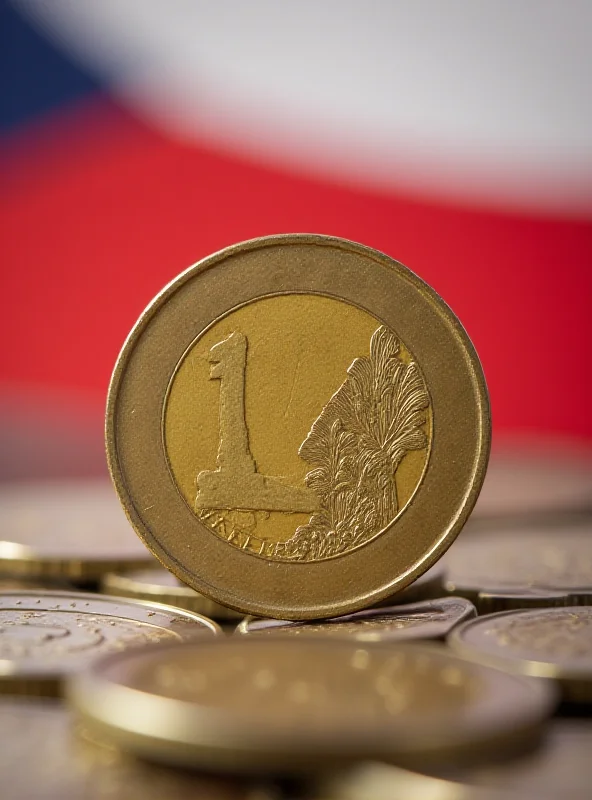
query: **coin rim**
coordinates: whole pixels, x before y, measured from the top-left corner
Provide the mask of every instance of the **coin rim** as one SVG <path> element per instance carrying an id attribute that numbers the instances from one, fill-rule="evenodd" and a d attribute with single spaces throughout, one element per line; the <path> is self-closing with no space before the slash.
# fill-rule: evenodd
<path id="1" fill-rule="evenodd" d="M 432 566 L 455 539 L 474 506 L 483 482 L 490 452 L 491 422 L 488 392 L 480 362 L 472 344 L 460 322 L 438 294 L 403 265 L 380 252 L 348 240 L 316 234 L 282 234 L 243 242 L 220 251 L 198 262 L 173 280 L 156 296 L 139 318 L 126 340 L 116 363 L 108 392 L 105 433 L 108 467 L 117 492 L 132 526 L 158 560 L 184 583 L 217 602 L 243 613 L 291 619 L 328 617 L 355 611 L 382 600 L 405 588 Z M 468 457 L 462 459 L 469 467 L 466 482 L 469 486 L 458 503 L 448 511 L 443 528 L 407 571 L 395 573 L 388 583 L 376 586 L 374 573 L 367 569 L 363 572 L 367 586 L 337 600 L 315 598 L 309 582 L 303 582 L 303 570 L 318 568 L 317 562 L 263 562 L 261 569 L 265 570 L 272 563 L 275 570 L 282 573 L 281 582 L 286 584 L 285 599 L 246 596 L 240 584 L 240 569 L 233 573 L 234 559 L 225 559 L 228 565 L 224 576 L 215 584 L 209 583 L 203 571 L 191 571 L 159 542 L 158 521 L 152 530 L 144 518 L 147 510 L 139 510 L 126 484 L 125 471 L 121 461 L 116 421 L 119 411 L 121 388 L 125 381 L 128 364 L 145 330 L 165 304 L 193 278 L 230 258 L 257 250 L 286 245 L 329 247 L 359 258 L 374 268 L 385 268 L 417 293 L 439 319 L 453 346 L 463 353 L 464 359 L 455 377 L 458 382 L 460 374 L 470 388 L 470 402 L 474 402 L 476 428 Z M 214 552 L 215 545 L 203 535 L 216 536 L 196 518 L 190 523 L 201 538 L 201 545 Z M 145 467 L 137 441 L 134 445 L 127 444 L 126 457 L 137 462 L 128 474 Z M 164 514 L 167 504 L 171 504 L 167 517 L 171 517 L 181 498 L 176 485 L 175 500 L 158 498 L 158 514 Z M 293 600 L 295 593 L 288 588 L 294 580 L 288 571 L 300 570 L 295 582 L 307 592 L 306 603 L 302 603 L 302 588 L 299 600 Z M 159 454 L 164 469 L 169 472 L 162 442 Z M 337 576 L 344 561 L 340 559 L 332 568 Z M 378 538 L 392 537 L 392 524 Z M 146 392 L 132 383 L 132 394 Z M 373 546 L 373 539 L 360 550 L 366 552 Z M 160 437 L 160 418 L 157 427 L 152 435 Z M 423 520 L 422 528 L 429 529 L 429 520 Z M 232 307 L 244 303 L 239 297 Z M 156 419 L 148 423 L 144 417 L 144 424 L 156 425 Z M 164 403 L 167 388 L 162 386 Z M 346 572 L 354 567 L 349 563 Z"/>
<path id="2" fill-rule="evenodd" d="M 159 581 L 149 582 L 142 582 L 136 579 L 136 569 L 129 572 L 112 572 L 105 575 L 101 582 L 101 594 L 161 603 L 188 610 L 214 619 L 235 621 L 242 618 L 242 614 L 224 606 L 205 596 L 188 586 L 182 584 L 177 587 L 157 583 Z M 159 567 L 142 569 L 141 572 L 164 572 L 164 567 Z"/>
<path id="3" fill-rule="evenodd" d="M 516 609 L 489 614 L 471 619 L 454 628 L 445 641 L 456 654 L 472 662 L 495 668 L 511 674 L 534 678 L 546 682 L 556 682 L 561 686 L 565 700 L 572 702 L 592 703 L 592 668 L 588 671 L 573 668 L 546 660 L 542 661 L 520 657 L 505 656 L 501 649 L 499 654 L 484 651 L 477 646 L 463 638 L 469 628 L 495 623 L 498 619 L 510 616 L 540 614 L 552 615 L 571 611 L 578 612 L 590 607 L 583 605 L 573 605 L 544 608 L 528 609 Z"/>
<path id="4" fill-rule="evenodd" d="M 165 604 L 82 592 L 65 592 L 49 590 L 11 591 L 0 592 L 0 612 L 7 610 L 35 610 L 59 613 L 61 611 L 78 611 L 82 614 L 99 614 L 103 616 L 112 616 L 132 622 L 140 622 L 157 627 L 161 627 L 145 615 L 150 611 L 171 615 L 184 621 L 196 623 L 195 629 L 191 630 L 183 624 L 178 630 L 175 624 L 175 619 L 171 620 L 171 631 L 179 636 L 185 641 L 191 641 L 207 633 L 214 636 L 225 636 L 218 624 L 204 615 Z M 4 694 L 22 694 L 36 696 L 61 696 L 65 681 L 69 678 L 68 673 L 60 672 L 58 664 L 55 671 L 38 673 L 34 668 L 10 673 L 0 673 L 0 696 Z M 103 611 L 88 612 L 83 609 L 59 609 L 45 608 L 35 602 L 36 598 L 71 601 L 77 600 L 86 602 L 124 606 L 132 610 L 143 611 L 146 618 L 139 619 L 132 616 L 124 616 Z M 3 608 L 3 601 L 13 597 L 32 600 L 30 608 Z"/>
<path id="5" fill-rule="evenodd" d="M 520 681 L 529 696 L 525 701 L 523 717 L 515 717 L 507 724 L 489 719 L 484 723 L 465 723 L 468 729 L 452 730 L 443 723 L 435 737 L 433 726 L 428 733 L 409 730 L 395 737 L 391 728 L 385 723 L 374 728 L 366 727 L 356 737 L 350 727 L 340 736 L 333 731 L 330 738 L 313 730 L 296 732 L 286 729 L 253 727 L 246 719 L 232 719 L 231 713 L 186 701 L 177 700 L 119 683 L 104 676 L 103 672 L 113 661 L 135 655 L 129 651 L 106 655 L 95 661 L 88 670 L 72 675 L 67 684 L 67 700 L 84 722 L 121 747 L 141 756 L 179 765 L 218 767 L 240 771 L 284 769 L 291 771 L 351 761 L 351 757 L 386 758 L 402 765 L 425 764 L 426 760 L 446 763 L 488 753 L 493 743 L 511 740 L 513 749 L 540 736 L 544 723 L 556 704 L 556 694 L 553 687 L 520 675 L 510 675 L 480 664 L 472 664 L 477 668 Z M 425 643 L 378 643 L 372 648 L 393 654 L 397 651 L 413 651 L 426 655 L 431 653 L 453 665 L 462 664 L 464 660 L 440 645 Z M 340 639 L 321 639 L 307 640 L 307 644 L 322 648 L 347 650 L 351 655 L 361 644 Z M 267 640 L 241 638 L 239 646 L 247 651 L 249 647 L 259 648 Z M 179 649 L 181 645 L 162 643 L 150 648 L 151 654 Z M 300 641 L 285 637 L 281 645 L 293 649 L 295 658 L 301 650 Z M 199 645 L 207 648 L 226 645 L 234 640 L 207 640 Z M 149 727 L 157 718 L 158 723 L 152 732 Z M 489 709 L 498 705 L 488 698 Z"/>

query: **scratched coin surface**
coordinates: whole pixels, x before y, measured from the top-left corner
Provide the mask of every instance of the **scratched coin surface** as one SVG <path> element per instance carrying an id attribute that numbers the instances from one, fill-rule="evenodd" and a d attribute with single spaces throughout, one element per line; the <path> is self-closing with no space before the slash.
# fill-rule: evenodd
<path id="1" fill-rule="evenodd" d="M 233 637 L 199 644 L 172 645 L 109 656 L 93 664 L 89 670 L 77 674 L 69 685 L 68 696 L 87 724 L 125 748 L 142 755 L 180 763 L 246 770 L 296 769 L 359 757 L 384 756 L 403 762 L 461 758 L 467 749 L 475 752 L 512 732 L 527 738 L 540 732 L 540 724 L 553 707 L 553 693 L 537 682 L 459 659 L 441 647 L 412 644 L 372 644 L 325 638 Z"/>
<path id="2" fill-rule="evenodd" d="M 109 573 L 102 580 L 102 591 L 106 593 L 167 604 L 188 609 L 218 620 L 234 620 L 242 618 L 242 614 L 221 605 L 185 585 L 167 570 L 157 568 L 118 573 Z"/>
<path id="3" fill-rule="evenodd" d="M 90 581 L 113 569 L 138 567 L 154 563 L 153 557 L 136 535 L 125 515 L 108 480 L 89 480 L 53 481 L 6 485 L 0 488 L 0 574 L 34 578 L 66 578 Z"/>
<path id="4" fill-rule="evenodd" d="M 494 605 L 508 609 L 532 606 L 586 604 L 592 597 L 592 525 L 543 530 L 537 529 L 501 529 L 459 539 L 445 556 L 447 572 L 446 588 L 449 592 L 467 597 L 485 610 L 493 609 Z"/>
<path id="5" fill-rule="evenodd" d="M 238 610 L 278 618 L 317 618 L 369 606 L 404 588 L 436 562 L 457 535 L 478 496 L 489 454 L 490 422 L 487 392 L 478 358 L 458 320 L 438 296 L 409 270 L 386 256 L 354 243 L 323 236 L 286 235 L 245 242 L 209 257 L 178 277 L 149 306 L 126 341 L 112 377 L 107 412 L 107 445 L 110 470 L 121 499 L 139 535 L 168 569 L 197 591 Z"/>
<path id="6" fill-rule="evenodd" d="M 592 702 L 592 606 L 575 606 L 571 607 L 504 612 L 470 620 L 452 631 L 448 640 L 453 649 L 464 656 L 508 671 L 560 681 L 566 700 L 577 702 Z"/>
<path id="7" fill-rule="evenodd" d="M 475 608 L 470 602 L 461 598 L 445 598 L 440 600 L 436 600 L 391 607 L 374 608 L 335 618 L 310 622 L 273 620 L 246 617 L 237 628 L 237 633 L 253 635 L 327 636 L 343 637 L 361 642 L 401 641 L 417 639 L 437 639 L 445 637 L 454 626 L 465 620 L 475 616 Z"/>
<path id="8" fill-rule="evenodd" d="M 219 632 L 219 628 L 209 619 L 186 611 L 158 604 L 103 597 L 88 593 L 40 591 L 0 593 L 0 693 L 20 693 L 53 695 L 60 692 L 63 678 L 67 675 L 86 666 L 94 658 L 104 653 L 120 650 L 130 646 L 168 641 L 188 640 L 202 634 L 212 635 Z"/>
<path id="9" fill-rule="evenodd" d="M 176 800 L 268 800 L 277 800 L 277 796 L 254 792 L 258 787 L 234 779 L 203 775 L 149 764 L 126 756 L 113 748 L 91 740 L 75 722 L 70 711 L 56 699 L 0 697 L 0 773 L 2 777 L 2 800 L 107 800 L 162 800 L 167 797 Z"/>

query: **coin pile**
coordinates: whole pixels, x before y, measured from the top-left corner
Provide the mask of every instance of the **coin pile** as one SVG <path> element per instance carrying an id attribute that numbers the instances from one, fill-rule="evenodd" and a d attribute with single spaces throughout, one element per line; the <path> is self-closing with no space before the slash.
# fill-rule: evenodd
<path id="1" fill-rule="evenodd" d="M 0 489 L 0 774 L 5 798 L 268 798 L 393 798 L 586 797 L 592 777 L 588 753 L 592 738 L 592 536 L 589 465 L 577 464 L 578 483 L 536 500 L 542 461 L 529 473 L 524 460 L 504 458 L 527 488 L 523 504 L 514 480 L 489 479 L 475 509 L 488 464 L 491 426 L 486 385 L 477 355 L 459 321 L 433 290 L 398 262 L 361 245 L 330 237 L 288 234 L 246 242 L 217 253 L 184 272 L 156 297 L 130 333 L 117 362 L 109 392 L 106 427 L 108 464 L 118 497 L 102 482 L 41 483 Z"/>

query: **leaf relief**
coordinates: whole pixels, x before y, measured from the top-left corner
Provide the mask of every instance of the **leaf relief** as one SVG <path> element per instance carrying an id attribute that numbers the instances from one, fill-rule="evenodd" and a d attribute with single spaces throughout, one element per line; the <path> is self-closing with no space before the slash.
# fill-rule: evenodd
<path id="1" fill-rule="evenodd" d="M 290 539 L 276 545 L 275 556 L 282 559 L 305 561 L 322 559 L 345 552 L 369 540 L 393 520 L 399 509 L 395 476 L 400 463 L 409 451 L 425 449 L 428 440 L 423 429 L 429 404 L 427 389 L 416 364 L 401 361 L 399 339 L 386 327 L 381 325 L 372 336 L 369 357 L 356 358 L 347 371 L 349 375 L 315 420 L 298 453 L 311 467 L 305 478 L 306 485 L 319 495 L 321 509 L 311 516 L 308 523 L 298 528 Z"/>

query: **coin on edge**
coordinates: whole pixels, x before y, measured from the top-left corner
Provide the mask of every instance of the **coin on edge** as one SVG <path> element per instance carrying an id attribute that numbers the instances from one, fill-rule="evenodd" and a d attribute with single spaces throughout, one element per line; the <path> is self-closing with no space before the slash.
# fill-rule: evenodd
<path id="1" fill-rule="evenodd" d="M 460 538 L 446 554 L 445 561 L 448 572 L 446 586 L 450 593 L 466 597 L 474 602 L 480 610 L 506 609 L 562 605 L 586 604 L 592 596 L 592 526 L 564 527 L 546 530 L 534 529 L 503 529 Z"/>
<path id="2" fill-rule="evenodd" d="M 468 621 L 452 631 L 448 638 L 449 645 L 459 654 L 472 660 L 514 673 L 556 680 L 561 684 L 565 701 L 592 703 L 592 606 L 575 606 L 574 607 L 502 612 Z"/>
<path id="3" fill-rule="evenodd" d="M 414 582 L 404 589 L 387 598 L 375 604 L 374 607 L 381 607 L 386 606 L 420 602 L 432 599 L 438 599 L 446 595 L 445 580 L 447 574 L 445 566 L 441 560 L 417 578 Z"/>
<path id="4" fill-rule="evenodd" d="M 167 570 L 158 568 L 118 573 L 109 573 L 103 578 L 101 586 L 104 593 L 114 595 L 159 602 L 190 610 L 218 620 L 235 620 L 243 617 L 240 613 L 225 607 L 185 585 Z"/>
<path id="5" fill-rule="evenodd" d="M 83 581 L 95 580 L 106 572 L 121 568 L 132 568 L 154 564 L 154 559 L 133 530 L 123 512 L 112 487 L 107 480 L 86 480 L 56 481 L 3 485 L 0 489 L 0 574 L 31 578 L 59 578 Z"/>
<path id="6" fill-rule="evenodd" d="M 443 599 L 403 605 L 370 609 L 339 617 L 311 622 L 274 620 L 246 617 L 237 628 L 237 633 L 252 635 L 265 635 L 276 634 L 296 636 L 335 636 L 366 643 L 386 641 L 395 641 L 437 639 L 443 638 L 458 624 L 476 615 L 475 607 L 467 600 L 460 598 L 443 598 Z"/>
<path id="7" fill-rule="evenodd" d="M 104 597 L 88 593 L 39 591 L 0 593 L 0 693 L 52 695 L 60 694 L 64 677 L 82 668 L 99 655 L 130 646 L 160 642 L 190 640 L 199 635 L 220 633 L 219 627 L 207 618 L 190 612 L 160 604 Z"/>
<path id="8" fill-rule="evenodd" d="M 449 763 L 487 753 L 492 748 L 516 747 L 539 737 L 542 723 L 554 706 L 554 693 L 544 684 L 461 660 L 442 647 L 412 644 L 375 644 L 370 647 L 336 638 L 233 637 L 194 644 L 164 646 L 115 654 L 94 662 L 89 669 L 76 674 L 68 687 L 68 697 L 90 729 L 124 749 L 149 758 L 187 766 L 236 771 L 296 771 L 346 762 L 355 757 L 384 757 L 404 764 Z"/>
<path id="9" fill-rule="evenodd" d="M 173 770 L 135 760 L 112 748 L 92 741 L 84 735 L 84 730 L 74 725 L 71 712 L 58 701 L 44 698 L 14 698 L 0 697 L 0 767 L 3 800 L 114 800 L 162 800 L 168 798 L 187 800 L 202 798 L 209 800 L 253 800 L 267 797 L 264 791 L 255 796 L 256 787 L 233 779 Z"/>
<path id="10" fill-rule="evenodd" d="M 462 528 L 477 498 L 488 460 L 491 428 L 488 396 L 480 362 L 460 322 L 432 289 L 401 264 L 372 249 L 340 239 L 315 235 L 283 235 L 254 240 L 231 247 L 196 264 L 169 284 L 140 317 L 121 351 L 110 385 L 106 422 L 108 461 L 117 492 L 136 531 L 163 564 L 193 589 L 241 612 L 282 619 L 306 619 L 332 616 L 368 607 L 406 587 L 436 562 Z"/>

